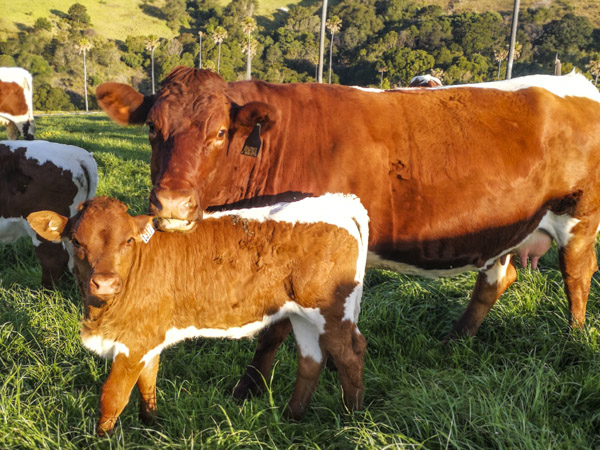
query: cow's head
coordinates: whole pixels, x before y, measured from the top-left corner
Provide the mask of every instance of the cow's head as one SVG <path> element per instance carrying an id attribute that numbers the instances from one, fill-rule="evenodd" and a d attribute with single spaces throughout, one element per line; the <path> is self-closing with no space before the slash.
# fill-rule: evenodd
<path id="1" fill-rule="evenodd" d="M 104 83 L 97 88 L 98 102 L 111 118 L 119 124 L 147 124 L 152 149 L 151 164 L 151 176 L 153 187 L 150 198 L 150 209 L 152 214 L 160 218 L 160 228 L 172 231 L 183 231 L 193 229 L 194 221 L 202 218 L 202 209 L 213 205 L 223 187 L 214 182 L 216 174 L 223 170 L 234 170 L 236 159 L 250 158 L 242 154 L 243 149 L 251 147 L 248 142 L 255 138 L 258 130 L 265 135 L 276 121 L 277 110 L 266 104 L 258 102 L 237 104 L 229 96 L 227 83 L 218 75 L 209 71 L 178 66 L 165 78 L 158 93 L 154 96 L 144 96 L 129 86 L 117 83 Z M 228 157 L 228 163 L 222 163 Z"/>
<path id="2" fill-rule="evenodd" d="M 142 237 L 152 224 L 152 218 L 148 216 L 131 217 L 127 212 L 127 206 L 117 200 L 104 197 L 98 197 L 81 205 L 77 214 L 70 219 L 52 211 L 40 211 L 29 214 L 27 220 L 35 232 L 45 239 L 59 243 L 63 238 L 68 240 L 73 244 L 75 265 L 74 271 L 82 294 L 90 306 L 98 307 L 121 292 L 128 277 L 136 252 L 136 247 L 143 241 Z"/>

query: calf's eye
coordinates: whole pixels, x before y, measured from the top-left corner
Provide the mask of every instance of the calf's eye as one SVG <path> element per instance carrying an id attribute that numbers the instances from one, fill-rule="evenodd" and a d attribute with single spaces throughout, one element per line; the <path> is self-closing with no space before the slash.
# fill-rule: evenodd
<path id="1" fill-rule="evenodd" d="M 148 129 L 150 134 L 154 134 L 155 131 L 155 127 L 153 122 L 149 121 L 147 123 Z"/>
<path id="2" fill-rule="evenodd" d="M 222 139 L 225 137 L 226 131 L 225 129 L 221 129 L 221 131 L 220 129 L 217 135 L 217 138 Z"/>

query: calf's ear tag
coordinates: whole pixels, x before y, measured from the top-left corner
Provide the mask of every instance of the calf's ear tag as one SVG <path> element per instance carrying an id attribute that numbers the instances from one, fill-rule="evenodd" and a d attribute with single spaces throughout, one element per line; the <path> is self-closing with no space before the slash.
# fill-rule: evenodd
<path id="1" fill-rule="evenodd" d="M 144 243 L 147 244 L 155 232 L 155 230 L 151 223 L 148 223 L 141 234 L 141 238 Z"/>
<path id="2" fill-rule="evenodd" d="M 253 157 L 257 157 L 261 146 L 261 140 L 260 136 L 261 124 L 257 123 L 252 131 L 246 140 L 243 148 L 240 154 Z"/>

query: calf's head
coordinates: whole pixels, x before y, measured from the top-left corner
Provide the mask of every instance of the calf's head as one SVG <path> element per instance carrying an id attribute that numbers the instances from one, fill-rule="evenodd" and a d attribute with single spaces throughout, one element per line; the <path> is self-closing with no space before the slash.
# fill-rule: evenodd
<path id="1" fill-rule="evenodd" d="M 136 247 L 143 240 L 142 236 L 151 226 L 153 219 L 149 216 L 130 217 L 127 213 L 127 206 L 117 200 L 104 197 L 98 197 L 81 205 L 77 214 L 70 219 L 52 211 L 39 211 L 30 214 L 27 219 L 34 231 L 47 240 L 57 242 L 67 238 L 73 245 L 75 265 L 74 270 L 81 293 L 95 307 L 121 293 L 136 254 Z"/>
<path id="2" fill-rule="evenodd" d="M 116 83 L 104 83 L 97 88 L 98 103 L 112 119 L 121 125 L 134 124 L 147 124 L 152 149 L 151 164 L 151 179 L 153 186 L 150 197 L 150 212 L 159 218 L 159 227 L 169 231 L 189 231 L 202 216 L 202 209 L 216 204 L 220 201 L 229 202 L 220 192 L 228 187 L 223 174 L 233 173 L 240 159 L 253 157 L 257 134 L 264 138 L 275 122 L 278 111 L 265 103 L 255 102 L 239 105 L 232 100 L 227 83 L 218 75 L 213 72 L 185 67 L 176 67 L 164 80 L 158 93 L 154 96 L 145 96 L 127 85 Z"/>

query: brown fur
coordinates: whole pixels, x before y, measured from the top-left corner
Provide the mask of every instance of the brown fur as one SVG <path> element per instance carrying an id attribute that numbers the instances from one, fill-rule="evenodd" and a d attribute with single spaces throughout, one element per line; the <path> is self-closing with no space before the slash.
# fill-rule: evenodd
<path id="1" fill-rule="evenodd" d="M 14 82 L 8 82 L 0 81 L 0 111 L 3 113 L 16 116 L 27 114 L 28 108 L 23 90 L 23 88 Z"/>
<path id="2" fill-rule="evenodd" d="M 154 416 L 156 408 L 155 390 L 156 366 L 139 364 L 144 355 L 164 342 L 167 329 L 195 327 L 225 330 L 260 321 L 266 316 L 277 313 L 287 301 L 304 308 L 318 308 L 325 319 L 325 332 L 320 336 L 323 354 L 329 350 L 338 365 L 348 407 L 355 409 L 362 406 L 362 368 L 365 343 L 353 322 L 343 321 L 345 300 L 357 284 L 355 280 L 358 251 L 357 241 L 345 230 L 325 223 L 297 224 L 282 222 L 241 220 L 235 216 L 204 220 L 189 234 L 156 233 L 147 244 L 140 242 L 139 233 L 152 219 L 148 216 L 129 217 L 124 205 L 116 200 L 100 197 L 84 204 L 80 212 L 68 221 L 61 233 L 72 241 L 75 249 L 75 274 L 80 287 L 85 308 L 81 333 L 84 340 L 91 336 L 100 336 L 126 345 L 130 355 L 119 354 L 115 359 L 101 397 L 101 418 L 97 429 L 100 434 L 110 431 L 127 400 L 136 381 L 142 393 L 141 416 L 147 419 Z M 290 402 L 288 416 L 297 419 L 301 417 L 317 382 L 321 364 L 302 355 L 299 351 L 300 362 L 295 394 Z M 43 231 L 45 221 L 61 222 L 54 215 L 43 212 L 32 216 L 30 222 Z"/>

